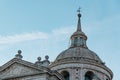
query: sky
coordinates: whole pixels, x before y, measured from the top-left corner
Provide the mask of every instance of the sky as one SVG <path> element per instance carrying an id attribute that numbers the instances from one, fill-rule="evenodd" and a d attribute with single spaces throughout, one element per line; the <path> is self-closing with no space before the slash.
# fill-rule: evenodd
<path id="1" fill-rule="evenodd" d="M 113 71 L 114 75 L 113 80 L 119 80 L 120 78 L 120 72 L 119 74 L 120 68 L 119 69 L 120 64 L 119 59 L 120 53 L 120 21 L 120 0 L 0 0 L 0 64 L 1 66 L 6 63 L 10 60 L 14 58 L 14 57 L 17 53 L 18 50 L 22 50 L 23 60 L 26 60 L 34 63 L 35 62 L 37 61 L 37 57 L 41 56 L 43 61 L 45 55 L 49 55 L 49 59 L 51 62 L 54 61 L 58 54 L 59 54 L 70 46 L 70 37 L 76 29 L 77 25 L 77 10 L 80 6 L 81 8 L 81 15 L 82 13 L 81 23 L 83 32 L 87 35 L 88 38 L 87 43 L 88 48 L 96 53 L 109 68 Z"/>

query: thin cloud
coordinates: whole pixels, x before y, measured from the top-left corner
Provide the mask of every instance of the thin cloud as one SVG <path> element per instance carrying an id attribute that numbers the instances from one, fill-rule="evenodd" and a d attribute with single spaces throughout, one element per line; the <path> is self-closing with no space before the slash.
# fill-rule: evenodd
<path id="1" fill-rule="evenodd" d="M 52 33 L 38 32 L 34 32 L 28 33 L 18 34 L 7 36 L 2 36 L 1 34 L 0 39 L 0 44 L 6 44 L 17 43 L 27 41 L 36 40 L 40 39 L 41 40 L 51 40 L 51 38 L 53 38 L 57 40 L 61 40 L 63 37 L 63 36 L 65 37 L 71 34 L 75 31 L 76 27 L 77 26 L 68 26 L 70 27 L 66 26 L 68 27 L 63 27 L 56 29 L 54 29 L 50 32 Z M 115 25 L 113 25 L 117 27 L 116 28 L 117 30 L 119 23 L 115 21 L 117 20 L 118 22 L 120 18 L 120 17 L 118 14 L 117 16 L 111 17 L 108 19 L 108 18 L 100 22 L 98 21 L 93 23 L 89 25 L 82 25 L 85 33 L 88 33 L 93 35 L 93 34 L 95 35 L 98 31 L 98 33 L 102 31 L 103 34 L 103 32 L 107 32 L 107 31 L 103 31 L 103 26 L 104 28 L 104 30 L 107 30 L 108 26 L 109 28 L 113 27 L 112 23 L 111 25 L 112 21 L 114 23 L 118 23 Z M 87 26 L 86 28 L 84 27 Z M 101 27 L 102 25 L 102 29 Z"/>
<path id="2" fill-rule="evenodd" d="M 72 26 L 70 27 L 60 27 L 62 28 L 52 30 L 52 32 L 51 33 L 39 32 L 24 33 L 20 34 L 11 35 L 7 36 L 9 35 L 5 36 L 2 36 L 1 34 L 0 39 L 0 44 L 10 44 L 22 42 L 27 41 L 36 40 L 40 39 L 38 40 L 46 40 L 50 39 L 54 37 L 55 38 L 60 38 L 62 36 L 70 34 L 72 31 L 73 33 L 73 27 Z"/>
<path id="3" fill-rule="evenodd" d="M 16 43 L 20 42 L 33 40 L 40 39 L 47 39 L 49 37 L 48 34 L 41 32 L 34 32 L 30 33 L 18 34 L 17 34 L 9 36 L 0 36 L 0 44 L 7 44 Z"/>

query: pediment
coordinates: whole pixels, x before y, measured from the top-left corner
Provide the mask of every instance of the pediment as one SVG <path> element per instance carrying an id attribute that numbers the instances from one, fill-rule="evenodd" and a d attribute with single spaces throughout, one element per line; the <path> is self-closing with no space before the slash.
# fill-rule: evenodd
<path id="1" fill-rule="evenodd" d="M 4 69 L 1 71 L 0 72 L 0 78 L 4 78 L 15 77 L 23 76 L 32 75 L 40 73 L 43 73 L 45 71 L 41 70 L 31 67 L 27 64 L 26 65 L 15 62 L 13 63 L 12 64 L 8 66 Z"/>

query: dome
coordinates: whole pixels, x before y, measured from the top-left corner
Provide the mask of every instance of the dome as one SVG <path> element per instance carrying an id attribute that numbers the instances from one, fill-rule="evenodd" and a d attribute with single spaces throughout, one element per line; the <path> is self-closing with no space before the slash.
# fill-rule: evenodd
<path id="1" fill-rule="evenodd" d="M 70 48 L 62 52 L 57 56 L 56 61 L 57 61 L 69 58 L 81 58 L 86 59 L 93 60 L 97 62 L 102 62 L 100 58 L 96 55 L 97 54 L 92 51 L 88 49 L 80 47 L 73 47 L 75 48 Z"/>
<path id="2" fill-rule="evenodd" d="M 60 53 L 57 57 L 55 61 L 55 64 L 57 62 L 61 63 L 59 62 L 66 62 L 71 61 L 76 62 L 80 61 L 78 62 L 84 61 L 85 63 L 88 62 L 86 63 L 91 62 L 89 63 L 93 62 L 98 63 L 102 63 L 101 59 L 95 54 L 97 53 L 92 52 L 94 51 L 89 50 L 86 44 L 87 37 L 83 31 L 82 32 L 80 18 L 82 16 L 78 16 L 78 22 L 77 29 L 73 34 L 71 37 L 71 46 L 67 49 Z"/>
<path id="3" fill-rule="evenodd" d="M 105 79 L 105 80 L 108 80 L 106 79 L 105 78 L 105 76 L 104 76 L 100 73 L 104 73 L 102 74 L 109 76 L 112 80 L 112 75 L 113 75 L 111 70 L 106 66 L 104 62 L 102 62 L 102 61 L 97 54 L 89 49 L 88 49 L 86 41 L 87 41 L 87 37 L 83 31 L 82 31 L 81 27 L 81 23 L 80 19 L 81 15 L 79 11 L 78 16 L 78 21 L 77 30 L 72 34 L 70 38 L 71 42 L 71 44 L 69 48 L 63 51 L 59 54 L 55 60 L 55 61 L 52 62 L 49 67 L 50 69 L 59 71 L 63 76 L 67 74 L 68 73 L 64 74 L 62 73 L 65 71 L 67 71 L 70 75 L 71 76 L 66 79 L 66 80 L 70 78 L 70 80 L 77 80 L 75 79 L 83 80 L 85 78 L 84 80 L 88 79 L 89 76 L 90 78 L 90 74 L 87 75 L 87 76 L 87 78 L 84 77 L 86 77 L 85 75 L 86 75 L 87 72 L 91 71 L 97 75 L 101 76 L 102 75 L 103 78 L 102 77 L 101 80 Z M 94 79 L 100 79 L 99 77 Z M 91 75 L 92 77 L 94 76 L 92 75 Z M 93 78 L 89 79 L 92 80 L 92 79 Z M 77 79 L 76 77 L 77 75 Z M 79 75 L 79 79 L 78 77 Z"/>

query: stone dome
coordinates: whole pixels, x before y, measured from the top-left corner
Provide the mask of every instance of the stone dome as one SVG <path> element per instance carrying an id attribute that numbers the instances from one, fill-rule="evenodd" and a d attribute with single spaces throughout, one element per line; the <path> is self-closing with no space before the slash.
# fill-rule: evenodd
<path id="1" fill-rule="evenodd" d="M 102 63 L 101 59 L 95 54 L 97 53 L 92 52 L 94 51 L 89 50 L 86 44 L 87 37 L 83 31 L 82 32 L 80 18 L 82 16 L 78 16 L 78 22 L 77 29 L 73 34 L 72 36 L 71 34 L 71 44 L 70 48 L 67 49 L 60 53 L 57 57 L 55 61 L 56 62 L 63 62 L 72 61 L 79 62 L 77 61 L 91 62 L 89 63 L 93 62 L 98 63 Z"/>
<path id="2" fill-rule="evenodd" d="M 72 47 L 74 48 L 70 48 L 62 52 L 57 56 L 56 61 L 58 61 L 63 59 L 72 58 L 81 58 L 86 59 L 93 60 L 97 62 L 103 62 L 101 60 L 97 55 L 97 54 L 90 50 L 85 48 L 79 47 Z"/>

